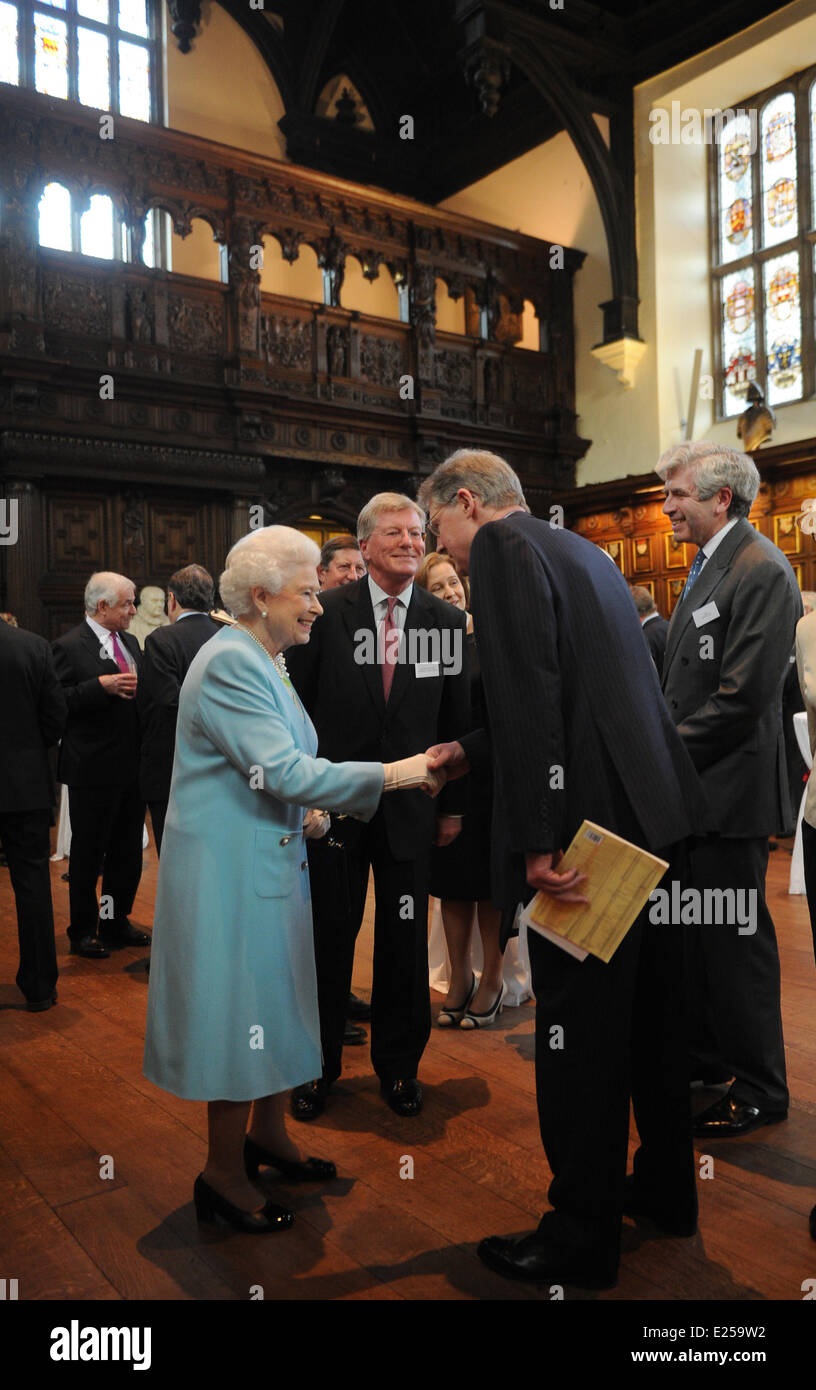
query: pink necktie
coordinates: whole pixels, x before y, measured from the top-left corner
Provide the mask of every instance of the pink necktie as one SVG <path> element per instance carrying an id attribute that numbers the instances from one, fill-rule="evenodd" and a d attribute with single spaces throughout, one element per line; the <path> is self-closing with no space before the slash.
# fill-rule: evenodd
<path id="1" fill-rule="evenodd" d="M 112 635 L 112 643 L 114 658 L 121 673 L 129 674 L 130 670 L 130 666 L 115 631 Z"/>
<path id="2" fill-rule="evenodd" d="M 399 631 L 399 627 L 394 621 L 393 615 L 397 599 L 390 596 L 387 600 L 387 614 L 384 620 L 383 629 L 383 650 L 382 677 L 384 698 L 387 704 L 394 676 L 395 659 L 398 654 L 398 643 L 390 634 Z"/>

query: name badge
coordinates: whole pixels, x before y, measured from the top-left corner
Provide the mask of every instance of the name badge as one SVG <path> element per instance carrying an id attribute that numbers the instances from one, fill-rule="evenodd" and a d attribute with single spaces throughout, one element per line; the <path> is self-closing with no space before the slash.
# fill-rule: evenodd
<path id="1" fill-rule="evenodd" d="M 415 665 L 415 674 L 417 679 L 431 677 L 439 676 L 439 662 L 417 662 Z"/>
<path id="2" fill-rule="evenodd" d="M 692 616 L 696 626 L 699 628 L 711 622 L 720 616 L 716 603 L 713 601 L 693 612 Z"/>

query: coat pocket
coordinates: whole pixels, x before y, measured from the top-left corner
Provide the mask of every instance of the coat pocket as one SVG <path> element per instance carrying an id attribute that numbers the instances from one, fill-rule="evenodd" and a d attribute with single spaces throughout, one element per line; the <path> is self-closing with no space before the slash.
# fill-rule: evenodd
<path id="1" fill-rule="evenodd" d="M 303 852 L 302 837 L 299 831 L 275 830 L 256 830 L 255 837 L 253 873 L 255 894 L 263 898 L 286 897 L 292 893 L 300 868 L 301 856 Z"/>

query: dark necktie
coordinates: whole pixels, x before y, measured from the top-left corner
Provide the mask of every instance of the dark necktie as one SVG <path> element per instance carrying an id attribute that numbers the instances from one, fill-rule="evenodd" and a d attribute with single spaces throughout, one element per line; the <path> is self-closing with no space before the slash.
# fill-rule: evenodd
<path id="1" fill-rule="evenodd" d="M 680 600 L 681 603 L 687 596 L 697 579 L 702 569 L 706 559 L 703 549 L 700 547 L 690 569 Z"/>

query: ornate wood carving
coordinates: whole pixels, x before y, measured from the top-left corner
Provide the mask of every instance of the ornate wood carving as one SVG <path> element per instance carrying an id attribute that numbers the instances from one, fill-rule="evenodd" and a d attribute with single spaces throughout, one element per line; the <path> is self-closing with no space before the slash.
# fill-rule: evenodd
<path id="1" fill-rule="evenodd" d="M 396 196 L 117 116 L 115 140 L 99 140 L 98 116 L 90 110 L 5 85 L 0 88 L 0 200 L 0 490 L 30 486 L 44 514 L 17 553 L 26 560 L 19 579 L 8 570 L 4 603 L 34 627 L 74 620 L 88 566 L 118 567 L 143 583 L 192 554 L 214 569 L 222 566 L 236 495 L 263 501 L 281 518 L 298 520 L 317 508 L 350 524 L 368 495 L 385 487 L 406 489 L 452 450 L 472 442 L 504 454 L 534 492 L 573 486 L 576 461 L 587 447 L 574 428 L 572 279 L 584 256 L 567 249 L 564 270 L 551 271 L 549 244 Z M 96 192 L 108 193 L 128 233 L 131 257 L 139 256 L 147 211 L 164 208 L 181 236 L 201 217 L 226 249 L 226 285 L 150 269 L 137 259 L 108 263 L 37 246 L 37 202 L 50 179 L 67 186 L 79 209 Z M 305 243 L 314 249 L 327 277 L 329 304 L 311 304 L 262 291 L 254 251 L 267 235 L 278 238 L 285 260 L 294 261 Z M 342 307 L 342 278 L 347 255 L 357 257 L 368 280 L 390 273 L 401 294 L 406 320 L 390 322 Z M 442 332 L 436 325 L 435 280 L 483 307 L 482 321 L 469 336 Z M 526 298 L 540 308 L 545 352 L 521 351 L 505 328 Z M 206 526 L 187 528 L 188 510 L 203 492 L 213 499 Z M 184 494 L 161 515 L 155 504 L 163 489 Z M 112 377 L 113 394 L 100 394 L 102 374 Z"/>

